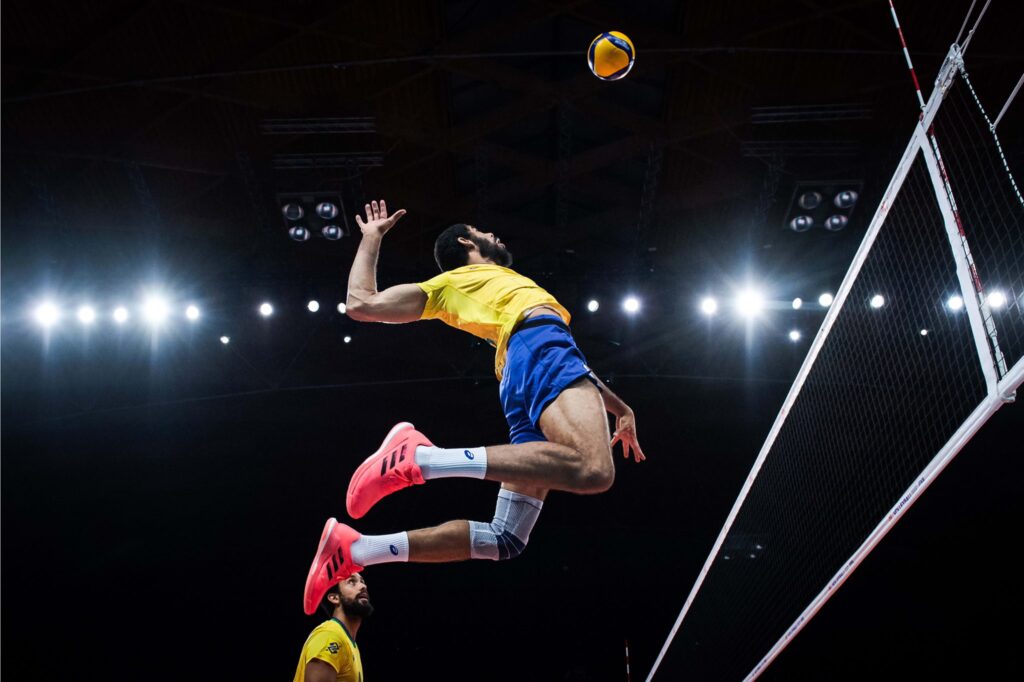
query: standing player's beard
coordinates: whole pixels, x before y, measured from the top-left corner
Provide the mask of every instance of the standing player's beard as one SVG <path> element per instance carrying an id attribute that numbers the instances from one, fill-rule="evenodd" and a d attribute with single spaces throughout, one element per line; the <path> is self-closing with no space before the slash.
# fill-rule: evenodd
<path id="1" fill-rule="evenodd" d="M 497 243 L 481 239 L 471 239 L 477 246 L 482 257 L 490 260 L 496 264 L 505 267 L 510 267 L 513 260 L 512 255 L 507 248 L 498 245 Z"/>
<path id="2" fill-rule="evenodd" d="M 374 608 L 368 599 L 364 602 L 357 598 L 349 602 L 342 598 L 341 605 L 342 609 L 346 616 L 362 619 L 372 615 Z"/>

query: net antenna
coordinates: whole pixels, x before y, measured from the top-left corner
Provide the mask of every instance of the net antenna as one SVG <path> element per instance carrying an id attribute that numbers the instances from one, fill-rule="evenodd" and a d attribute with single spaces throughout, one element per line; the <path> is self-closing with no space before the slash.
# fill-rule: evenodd
<path id="1" fill-rule="evenodd" d="M 953 43 L 925 103 L 900 29 L 901 42 L 922 107 L 918 123 L 873 216 L 862 241 L 757 458 L 646 679 L 755 680 L 809 622 L 990 417 L 1013 399 L 1024 378 L 1024 201 L 995 128 L 1024 81 L 1023 77 L 993 122 L 970 82 L 961 46 Z M 864 302 L 881 291 L 887 303 L 874 311 Z M 987 1 L 964 42 L 969 42 L 987 8 Z M 755 542 L 758 552 L 735 551 Z"/>

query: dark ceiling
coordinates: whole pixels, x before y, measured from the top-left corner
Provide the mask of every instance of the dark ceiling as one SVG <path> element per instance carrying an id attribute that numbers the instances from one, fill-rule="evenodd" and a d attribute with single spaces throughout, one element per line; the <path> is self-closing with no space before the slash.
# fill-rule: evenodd
<path id="1" fill-rule="evenodd" d="M 437 325 L 363 326 L 336 313 L 357 240 L 292 242 L 279 212 L 283 195 L 329 195 L 342 200 L 348 221 L 367 199 L 382 197 L 410 213 L 385 240 L 380 263 L 381 286 L 433 276 L 432 242 L 440 228 L 461 220 L 498 233 L 516 255 L 516 267 L 553 292 L 575 314 L 574 330 L 592 364 L 636 407 L 648 464 L 620 466 L 615 490 L 596 499 L 554 496 L 525 557 L 511 564 L 379 568 L 367 574 L 379 611 L 360 638 L 370 679 L 623 679 L 622 642 L 631 639 L 635 679 L 649 669 L 807 350 L 784 339 L 793 325 L 810 337 L 822 319 L 821 310 L 779 310 L 752 339 L 741 325 L 696 316 L 698 296 L 762 281 L 777 302 L 836 289 L 916 121 L 917 102 L 884 0 L 751 2 L 367 2 L 211 3 L 163 1 L 3 3 L 2 157 L 4 673 L 51 670 L 118 679 L 287 678 L 311 622 L 300 615 L 298 593 L 323 517 L 342 514 L 341 492 L 351 468 L 402 417 L 429 428 L 439 442 L 493 443 L 505 438 L 487 346 Z M 1002 672 L 1016 643 L 991 622 L 1021 604 L 1015 577 L 1002 563 L 1012 548 L 1019 505 L 1005 468 L 1018 472 L 1019 408 L 1002 412 L 905 521 L 767 674 L 766 679 L 894 678 L 977 661 L 980 676 Z M 156 284 L 203 306 L 202 324 L 162 334 L 63 331 L 45 343 L 23 313 L 42 294 L 108 305 Z M 970 48 L 971 76 L 990 109 L 1001 105 L 1021 73 L 1015 3 L 995 2 Z M 490 512 L 493 489 L 459 481 L 440 491 L 419 489 L 367 521 L 365 532 L 380 532 Z M 900 19 L 926 92 L 971 3 L 900 2 Z M 788 232 L 783 221 L 797 184 L 854 181 L 864 191 L 847 230 Z M 626 79 L 606 84 L 588 73 L 584 50 L 595 34 L 623 30 L 637 45 L 637 63 Z M 1002 126 L 1008 155 L 1021 158 L 1020 102 Z M 643 313 L 627 321 L 616 308 L 627 290 L 643 297 Z M 278 307 L 270 321 L 254 314 L 264 298 Z M 312 296 L 326 302 L 317 316 L 304 309 Z M 603 303 L 593 316 L 583 306 L 592 296 Z"/>

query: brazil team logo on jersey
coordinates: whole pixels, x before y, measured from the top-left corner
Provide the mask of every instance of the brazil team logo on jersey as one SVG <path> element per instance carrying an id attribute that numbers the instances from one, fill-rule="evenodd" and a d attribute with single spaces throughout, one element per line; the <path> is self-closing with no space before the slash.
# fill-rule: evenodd
<path id="1" fill-rule="evenodd" d="M 330 642 L 327 648 L 331 654 L 337 654 L 340 648 L 339 642 Z"/>

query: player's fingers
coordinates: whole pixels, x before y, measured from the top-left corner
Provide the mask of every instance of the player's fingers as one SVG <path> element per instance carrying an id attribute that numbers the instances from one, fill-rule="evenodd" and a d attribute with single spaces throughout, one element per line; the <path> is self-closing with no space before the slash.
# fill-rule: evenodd
<path id="1" fill-rule="evenodd" d="M 404 209 L 400 209 L 394 213 L 392 217 L 392 222 L 395 223 L 407 213 Z"/>
<path id="2" fill-rule="evenodd" d="M 382 199 L 379 204 L 380 210 L 381 218 L 387 218 L 387 212 L 386 201 Z"/>
<path id="3" fill-rule="evenodd" d="M 374 219 L 380 219 L 380 210 L 378 202 L 375 200 L 371 201 L 372 213 Z"/>
<path id="4" fill-rule="evenodd" d="M 358 226 L 361 228 L 365 226 L 365 222 L 363 220 L 361 215 L 356 213 L 355 218 Z"/>
<path id="5" fill-rule="evenodd" d="M 366 216 L 366 221 L 369 222 L 373 220 L 373 213 L 372 209 L 371 204 L 367 203 L 364 208 Z"/>

